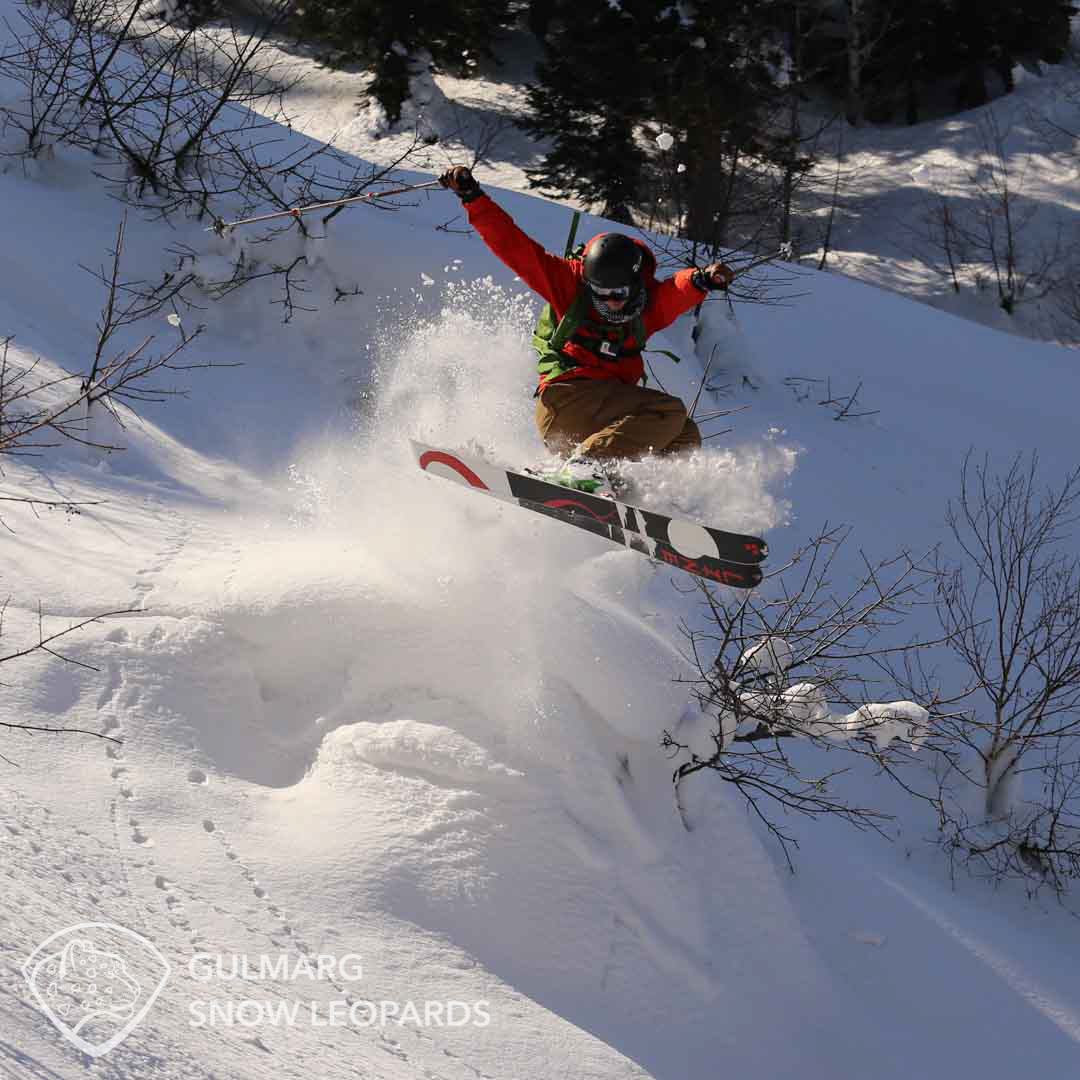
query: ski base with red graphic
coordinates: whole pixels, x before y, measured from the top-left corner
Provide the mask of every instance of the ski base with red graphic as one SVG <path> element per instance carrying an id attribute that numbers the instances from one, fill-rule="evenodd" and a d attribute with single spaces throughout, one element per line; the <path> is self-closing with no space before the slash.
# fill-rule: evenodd
<path id="1" fill-rule="evenodd" d="M 767 544 L 758 537 L 728 532 L 650 511 L 608 497 L 584 493 L 532 476 L 501 468 L 460 454 L 411 442 L 418 464 L 424 471 L 456 481 L 482 493 L 567 523 L 653 558 L 673 568 L 735 588 L 754 588 L 763 578 L 759 563 L 767 557 Z"/>

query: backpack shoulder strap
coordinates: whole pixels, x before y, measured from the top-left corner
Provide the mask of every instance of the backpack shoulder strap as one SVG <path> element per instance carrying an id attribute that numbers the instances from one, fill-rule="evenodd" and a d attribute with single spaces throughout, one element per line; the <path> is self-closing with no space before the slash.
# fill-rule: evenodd
<path id="1" fill-rule="evenodd" d="M 568 342 L 584 319 L 587 313 L 588 303 L 587 290 L 580 286 L 573 302 L 555 328 L 549 341 L 552 349 L 557 352 L 561 351 L 564 345 Z"/>

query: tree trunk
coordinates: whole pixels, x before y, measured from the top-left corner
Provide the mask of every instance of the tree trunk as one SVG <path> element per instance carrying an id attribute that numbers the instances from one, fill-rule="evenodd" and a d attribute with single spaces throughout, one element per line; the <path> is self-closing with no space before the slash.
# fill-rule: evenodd
<path id="1" fill-rule="evenodd" d="M 791 242 L 791 223 L 796 173 L 795 162 L 801 137 L 800 96 L 802 76 L 802 25 L 800 5 L 796 4 L 792 13 L 791 32 L 789 38 L 789 53 L 791 61 L 787 90 L 789 98 L 788 105 L 788 145 L 782 180 L 782 204 L 779 239 L 782 246 Z"/>
<path id="2" fill-rule="evenodd" d="M 863 66 L 865 62 L 863 32 L 864 0 L 846 0 L 847 10 L 847 45 L 848 77 L 846 115 L 848 122 L 853 126 L 861 126 L 864 115 L 863 90 Z"/>
<path id="3" fill-rule="evenodd" d="M 1007 817 L 1012 807 L 1016 779 L 1014 769 L 1018 756 L 1008 749 L 1002 749 L 988 757 L 985 764 L 984 773 L 986 783 L 984 812 L 988 821 L 998 820 Z"/>
<path id="4" fill-rule="evenodd" d="M 704 117 L 702 124 L 688 132 L 688 154 L 691 177 L 687 193 L 686 233 L 688 238 L 710 246 L 722 240 L 726 232 L 730 193 L 726 167 L 722 132 L 716 132 Z"/>

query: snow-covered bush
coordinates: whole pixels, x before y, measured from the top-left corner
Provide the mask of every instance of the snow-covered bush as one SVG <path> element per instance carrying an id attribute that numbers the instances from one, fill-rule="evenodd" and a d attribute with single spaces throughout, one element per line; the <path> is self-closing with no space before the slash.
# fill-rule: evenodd
<path id="1" fill-rule="evenodd" d="M 693 705 L 675 729 L 664 733 L 663 742 L 676 762 L 674 777 L 677 789 L 696 773 L 706 772 L 735 785 L 786 850 L 793 838 L 777 820 L 790 810 L 806 816 L 837 815 L 858 826 L 876 826 L 886 815 L 871 808 L 853 805 L 831 783 L 838 772 L 836 753 L 869 759 L 878 769 L 894 773 L 931 735 L 932 694 L 921 704 L 910 700 L 876 701 L 883 687 L 876 679 L 880 661 L 891 652 L 881 632 L 902 620 L 929 582 L 928 573 L 906 554 L 876 565 L 866 565 L 862 575 L 839 592 L 831 579 L 844 534 L 833 532 L 820 536 L 752 593 L 734 595 L 701 582 L 704 616 L 701 627 L 687 627 L 688 658 L 694 666 Z M 797 742 L 829 752 L 827 766 L 817 754 L 793 753 Z M 902 648 L 914 651 L 924 646 L 915 642 Z"/>

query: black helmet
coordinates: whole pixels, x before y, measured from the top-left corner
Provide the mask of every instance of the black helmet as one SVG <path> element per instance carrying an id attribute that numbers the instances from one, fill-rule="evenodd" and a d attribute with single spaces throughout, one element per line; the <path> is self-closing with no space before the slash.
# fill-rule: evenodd
<path id="1" fill-rule="evenodd" d="M 583 260 L 583 275 L 595 307 L 609 322 L 628 322 L 642 312 L 646 299 L 642 271 L 645 257 L 644 250 L 630 237 L 616 232 L 597 236 L 586 248 Z M 606 302 L 611 299 L 627 301 L 620 309 L 614 310 Z"/>

